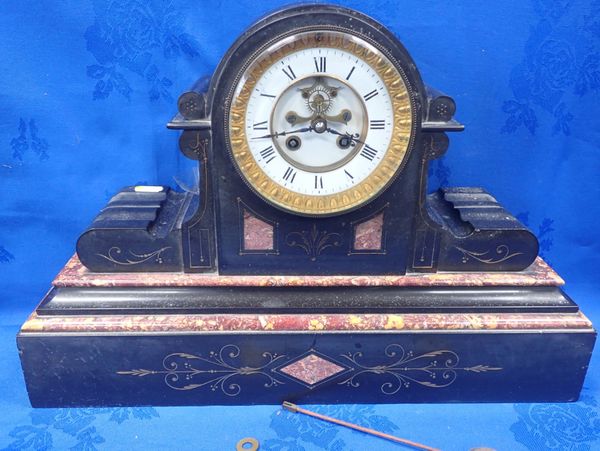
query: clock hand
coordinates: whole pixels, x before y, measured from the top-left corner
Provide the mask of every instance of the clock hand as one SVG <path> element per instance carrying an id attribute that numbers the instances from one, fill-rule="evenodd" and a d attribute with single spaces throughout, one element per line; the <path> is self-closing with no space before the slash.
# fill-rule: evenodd
<path id="1" fill-rule="evenodd" d="M 329 133 L 340 136 L 345 137 L 346 137 L 357 143 L 364 144 L 365 144 L 365 142 L 358 139 L 359 134 L 342 133 L 334 129 L 328 127 L 326 130 Z"/>
<path id="2" fill-rule="evenodd" d="M 308 132 L 313 130 L 312 124 L 311 126 L 289 131 L 277 132 L 271 134 L 255 137 L 250 138 L 253 139 L 276 138 L 278 137 L 283 136 L 290 134 Z"/>

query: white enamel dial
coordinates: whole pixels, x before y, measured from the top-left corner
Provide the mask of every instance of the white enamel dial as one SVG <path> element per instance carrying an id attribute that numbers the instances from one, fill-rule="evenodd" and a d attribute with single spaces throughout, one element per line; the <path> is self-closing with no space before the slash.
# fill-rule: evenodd
<path id="1" fill-rule="evenodd" d="M 403 72 L 384 52 L 360 37 L 341 31 L 311 30 L 275 39 L 271 45 L 260 50 L 244 65 L 233 86 L 231 100 L 226 105 L 227 148 L 239 173 L 249 187 L 266 201 L 287 212 L 309 216 L 332 216 L 357 208 L 372 200 L 388 187 L 402 168 L 410 152 L 415 125 L 413 100 Z"/>
<path id="2" fill-rule="evenodd" d="M 248 99 L 245 118 L 246 135 L 249 148 L 257 164 L 273 182 L 293 192 L 313 196 L 323 196 L 344 192 L 361 183 L 378 167 L 390 144 L 394 127 L 394 113 L 389 91 L 377 71 L 358 56 L 338 48 L 319 47 L 304 49 L 291 53 L 276 61 L 259 78 Z"/>

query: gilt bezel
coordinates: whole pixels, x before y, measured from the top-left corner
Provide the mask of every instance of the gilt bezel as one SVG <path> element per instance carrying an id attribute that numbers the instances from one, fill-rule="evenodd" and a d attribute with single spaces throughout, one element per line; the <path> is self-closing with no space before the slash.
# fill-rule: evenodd
<path id="1" fill-rule="evenodd" d="M 226 146 L 236 169 L 244 181 L 253 191 L 270 204 L 290 213 L 306 216 L 334 216 L 356 209 L 374 199 L 390 185 L 406 163 L 416 132 L 415 104 L 410 85 L 402 68 L 385 50 L 380 48 L 366 36 L 343 27 L 323 26 L 303 27 L 278 36 L 259 48 L 240 69 L 231 88 L 225 107 L 224 126 Z M 249 97 L 257 82 L 265 71 L 278 61 L 292 53 L 303 49 L 319 47 L 338 48 L 355 55 L 372 67 L 382 79 L 390 95 L 394 120 L 391 141 L 380 162 L 369 176 L 351 188 L 334 194 L 320 195 L 308 195 L 295 192 L 273 181 L 259 166 L 249 148 L 245 127 L 246 110 Z"/>

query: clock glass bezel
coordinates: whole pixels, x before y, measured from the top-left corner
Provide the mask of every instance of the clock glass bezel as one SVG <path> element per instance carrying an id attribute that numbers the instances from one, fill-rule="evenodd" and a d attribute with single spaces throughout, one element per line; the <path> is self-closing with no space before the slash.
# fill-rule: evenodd
<path id="1" fill-rule="evenodd" d="M 347 30 L 331 29 L 324 27 L 298 30 L 276 38 L 255 52 L 242 67 L 232 87 L 230 99 L 225 106 L 225 134 L 228 150 L 239 174 L 251 189 L 270 204 L 290 213 L 306 216 L 335 216 L 355 209 L 374 199 L 390 185 L 405 164 L 414 138 L 416 125 L 414 100 L 406 77 L 399 64 L 394 64 L 393 59 L 363 36 Z M 338 48 L 352 54 L 370 66 L 382 80 L 392 103 L 393 118 L 391 139 L 380 160 L 368 176 L 348 189 L 333 194 L 313 195 L 298 193 L 275 181 L 261 168 L 250 150 L 246 128 L 246 120 L 248 101 L 260 77 L 272 66 L 287 56 L 302 49 L 323 48 Z"/>

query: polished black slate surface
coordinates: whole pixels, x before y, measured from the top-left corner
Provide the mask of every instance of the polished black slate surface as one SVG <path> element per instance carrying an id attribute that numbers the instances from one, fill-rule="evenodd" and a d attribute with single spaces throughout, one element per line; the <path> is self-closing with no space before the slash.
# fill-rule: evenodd
<path id="1" fill-rule="evenodd" d="M 123 314 L 187 313 L 381 313 L 396 312 L 400 313 L 499 312 L 577 312 L 579 307 L 557 287 L 485 287 L 412 288 L 402 287 L 185 287 L 161 288 L 112 288 L 54 288 L 37 310 L 38 315 Z"/>
<path id="2" fill-rule="evenodd" d="M 31 403 L 35 407 L 156 405 L 225 405 L 280 404 L 285 400 L 297 403 L 411 403 L 434 402 L 563 402 L 576 400 L 579 396 L 596 335 L 590 328 L 579 331 L 551 331 L 541 330 L 507 332 L 475 331 L 405 333 L 394 331 L 375 333 L 293 333 L 265 332 L 249 334 L 238 333 L 137 335 L 75 334 L 19 334 L 18 342 Z M 299 379 L 290 374 L 289 366 L 311 354 L 338 367 L 334 371 L 314 379 Z"/>

